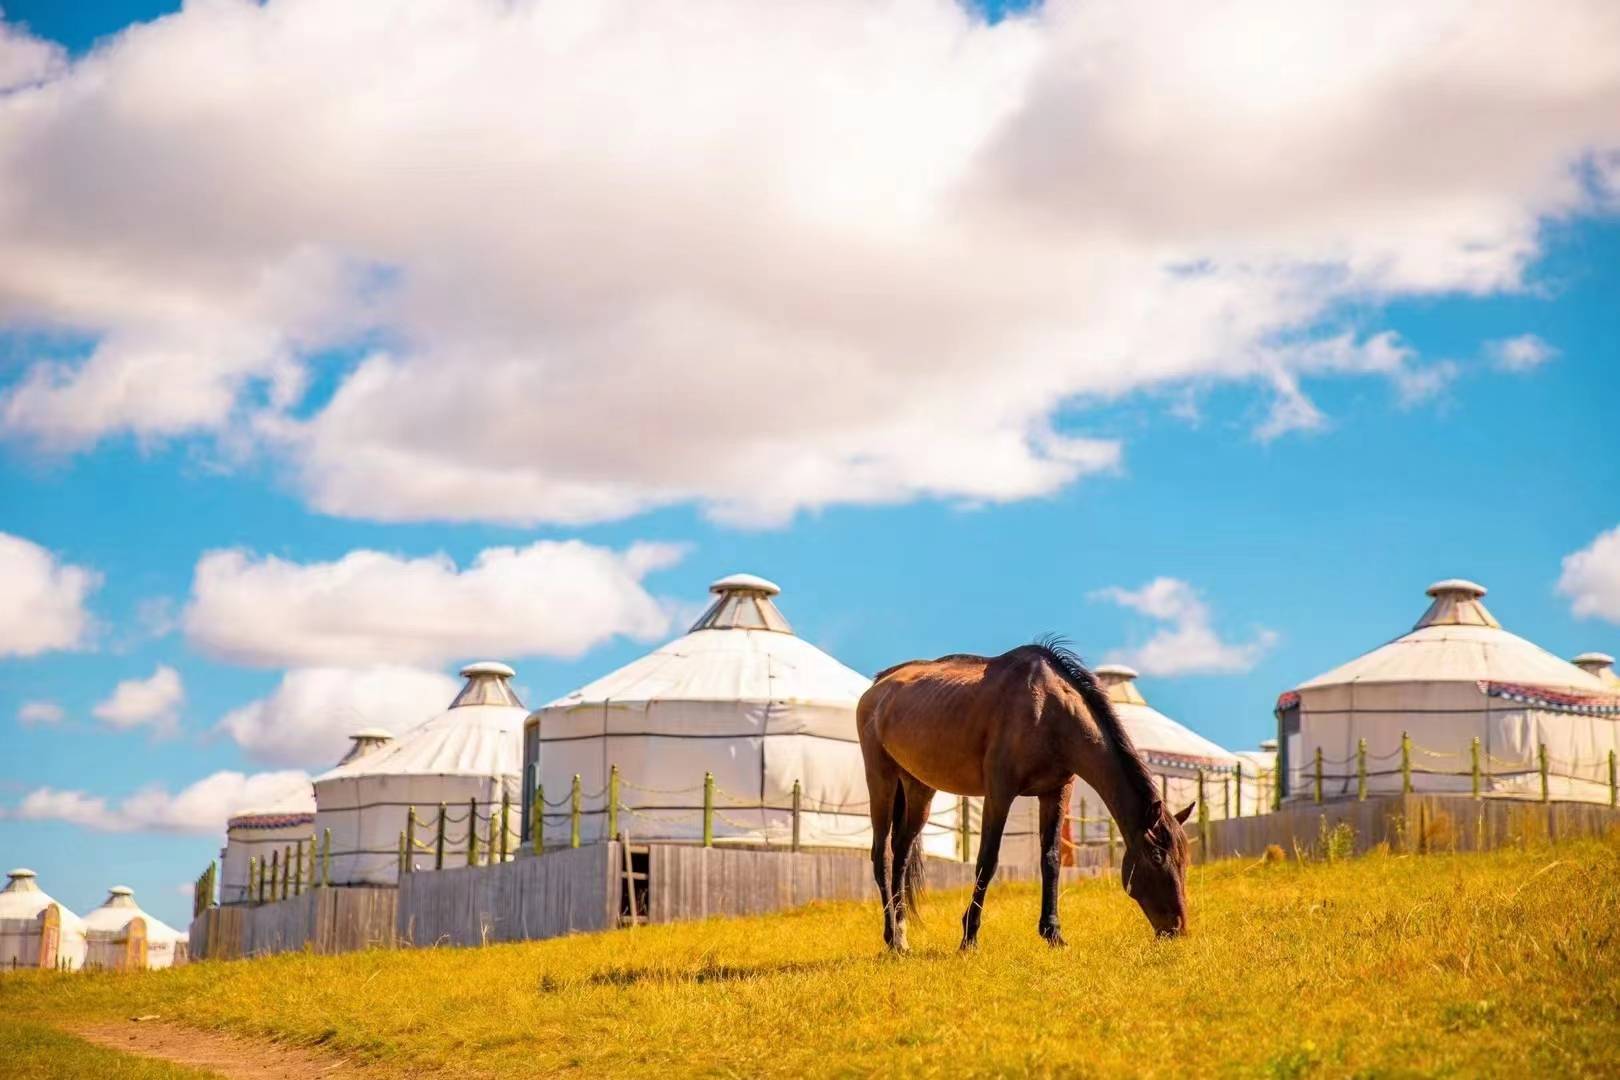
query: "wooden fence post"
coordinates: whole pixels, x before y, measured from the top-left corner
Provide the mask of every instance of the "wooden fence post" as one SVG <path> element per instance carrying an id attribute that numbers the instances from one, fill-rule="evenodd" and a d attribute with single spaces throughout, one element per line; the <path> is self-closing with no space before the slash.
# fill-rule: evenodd
<path id="1" fill-rule="evenodd" d="M 1161 800 L 1168 806 L 1170 801 L 1170 797 L 1168 788 L 1169 778 L 1167 773 L 1160 773 Z"/>
<path id="2" fill-rule="evenodd" d="M 296 859 L 296 865 L 294 875 L 294 895 L 301 895 L 303 888 L 304 865 L 303 850 L 303 841 L 299 840 L 295 845 Z"/>
<path id="3" fill-rule="evenodd" d="M 531 837 L 533 853 L 538 856 L 543 853 L 544 845 L 544 811 L 545 805 L 543 784 L 536 785 L 532 806 Z"/>
<path id="4" fill-rule="evenodd" d="M 497 816 L 495 806 L 492 800 L 491 809 L 488 821 L 488 831 L 484 855 L 485 865 L 490 865 L 495 861 L 497 853 Z"/>
<path id="5" fill-rule="evenodd" d="M 403 830 L 399 833 L 398 846 L 398 875 L 402 877 L 406 873 L 407 855 L 407 841 L 406 834 Z"/>
<path id="6" fill-rule="evenodd" d="M 703 791 L 702 842 L 704 847 L 713 847 L 713 815 L 714 793 L 714 780 L 712 772 L 705 772 Z"/>
<path id="7" fill-rule="evenodd" d="M 960 858 L 963 863 L 970 861 L 971 853 L 971 829 L 969 801 L 967 796 L 959 796 L 958 814 L 959 850 Z"/>
<path id="8" fill-rule="evenodd" d="M 1111 815 L 1108 818 L 1107 834 L 1108 838 L 1108 865 L 1112 868 L 1115 864 L 1116 832 L 1116 828 L 1114 820 Z"/>
<path id="9" fill-rule="evenodd" d="M 1235 778 L 1235 785 L 1237 801 L 1237 805 L 1236 816 L 1241 818 L 1243 809 L 1242 783 L 1243 775 L 1243 764 L 1240 758 L 1237 766 Z"/>
<path id="10" fill-rule="evenodd" d="M 1614 808 L 1617 804 L 1617 795 L 1620 791 L 1617 787 L 1616 752 L 1611 749 L 1608 753 L 1608 764 L 1610 795 L 1610 805 Z"/>
<path id="11" fill-rule="evenodd" d="M 435 870 L 442 870 L 444 863 L 447 808 L 445 802 L 440 802 L 439 807 L 435 848 Z"/>
<path id="12" fill-rule="evenodd" d="M 323 830 L 322 847 L 322 877 L 323 887 L 331 887 L 331 829 L 328 827 Z"/>
<path id="13" fill-rule="evenodd" d="M 1412 793 L 1411 762 L 1411 740 L 1408 732 L 1402 731 L 1400 747 L 1401 755 L 1402 790 L 1404 795 Z"/>
<path id="14" fill-rule="evenodd" d="M 1367 772 L 1366 768 L 1367 752 L 1366 738 L 1359 738 L 1358 742 L 1357 757 L 1357 801 L 1365 801 L 1367 792 Z"/>
<path id="15" fill-rule="evenodd" d="M 478 858 L 478 826 L 477 801 L 475 796 L 469 799 L 469 812 L 467 822 L 468 836 L 467 866 L 476 866 Z"/>
<path id="16" fill-rule="evenodd" d="M 415 833 L 417 818 L 414 804 L 408 806 L 407 815 L 407 859 L 404 871 L 408 873 L 414 870 L 414 858 L 416 847 Z"/>
<path id="17" fill-rule="evenodd" d="M 579 848 L 581 844 L 582 791 L 580 774 L 574 774 L 572 781 L 571 798 L 571 827 L 570 844 L 571 848 Z"/>
<path id="18" fill-rule="evenodd" d="M 1079 806 L 1078 823 L 1079 827 L 1078 834 L 1078 842 L 1083 845 L 1086 841 L 1087 807 L 1087 801 L 1083 795 L 1079 800 Z"/>
<path id="19" fill-rule="evenodd" d="M 802 797 L 802 785 L 800 780 L 795 779 L 792 790 L 791 848 L 792 852 L 799 852 L 801 847 L 801 819 Z"/>
<path id="20" fill-rule="evenodd" d="M 258 859 L 250 856 L 248 869 L 245 901 L 251 903 L 255 898 L 255 891 L 258 868 Z"/>
<path id="21" fill-rule="evenodd" d="M 1206 796 L 1205 773 L 1201 767 L 1197 772 L 1198 812 L 1198 821 L 1200 845 L 1200 862 L 1208 862 L 1209 828 L 1209 819 Z"/>
<path id="22" fill-rule="evenodd" d="M 1544 804 L 1549 801 L 1549 782 L 1548 759 L 1546 743 L 1538 743 L 1538 757 L 1541 793 L 1541 800 Z"/>
<path id="23" fill-rule="evenodd" d="M 608 793 L 607 820 L 608 824 L 607 837 L 613 838 L 618 836 L 618 813 L 620 778 L 617 764 L 610 766 L 607 789 Z"/>
<path id="24" fill-rule="evenodd" d="M 502 863 L 508 860 L 509 849 L 509 842 L 508 831 L 510 807 L 510 796 L 503 792 L 501 808 L 501 821 L 499 855 Z"/>
<path id="25" fill-rule="evenodd" d="M 289 891 L 291 871 L 291 857 L 290 848 L 284 846 L 282 865 L 280 899 L 285 900 L 289 895 Z"/>
<path id="26" fill-rule="evenodd" d="M 1231 790 L 1231 780 L 1230 776 L 1223 776 L 1223 820 L 1228 820 L 1232 817 Z"/>
<path id="27" fill-rule="evenodd" d="M 1323 800 L 1323 753 L 1320 745 L 1315 748 L 1314 761 L 1314 802 L 1320 804 Z"/>
<path id="28" fill-rule="evenodd" d="M 1471 777 L 1472 797 L 1477 800 L 1481 797 L 1480 740 L 1478 736 L 1473 736 L 1471 743 Z"/>

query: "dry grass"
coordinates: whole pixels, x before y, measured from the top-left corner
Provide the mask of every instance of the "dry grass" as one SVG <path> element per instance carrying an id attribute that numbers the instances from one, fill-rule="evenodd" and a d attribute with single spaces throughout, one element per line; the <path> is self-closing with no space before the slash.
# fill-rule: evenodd
<path id="1" fill-rule="evenodd" d="M 1325 863 L 1227 863 L 1193 872 L 1194 935 L 1176 942 L 1157 941 L 1114 881 L 1088 882 L 1065 893 L 1061 908 L 1071 949 L 1051 952 L 1034 934 L 1038 898 L 1031 887 L 993 890 L 979 954 L 955 955 L 961 895 L 933 895 L 913 939 L 918 953 L 901 961 L 880 955 L 878 916 L 872 905 L 828 905 L 784 916 L 680 925 L 474 950 L 429 950 L 202 964 L 168 973 L 0 979 L 0 1015 L 100 1017 L 142 1011 L 205 1026 L 319 1044 L 403 1069 L 449 1067 L 460 1075 L 627 1074 L 743 1076 L 985 1075 L 1010 1073 L 1153 1076 L 1616 1075 L 1620 1064 L 1620 846 L 1591 841 L 1484 855 L 1373 856 Z"/>

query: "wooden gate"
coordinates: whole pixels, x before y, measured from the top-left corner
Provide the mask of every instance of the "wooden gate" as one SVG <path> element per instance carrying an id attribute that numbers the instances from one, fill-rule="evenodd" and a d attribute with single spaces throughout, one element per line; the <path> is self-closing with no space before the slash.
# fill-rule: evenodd
<path id="1" fill-rule="evenodd" d="M 122 964 L 124 970 L 145 970 L 148 965 L 148 943 L 147 928 L 144 918 L 136 917 L 130 921 L 126 929 L 125 945 Z"/>
<path id="2" fill-rule="evenodd" d="M 40 926 L 37 965 L 40 969 L 51 970 L 57 966 L 60 946 L 61 926 L 61 915 L 59 906 L 53 903 L 47 905 L 39 914 Z"/>

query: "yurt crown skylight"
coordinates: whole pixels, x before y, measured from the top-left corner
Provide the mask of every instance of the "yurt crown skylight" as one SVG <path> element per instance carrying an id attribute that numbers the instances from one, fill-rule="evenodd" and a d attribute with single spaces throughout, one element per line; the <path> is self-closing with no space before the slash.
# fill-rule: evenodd
<path id="1" fill-rule="evenodd" d="M 715 581 L 710 587 L 710 592 L 716 594 L 716 599 L 691 628 L 691 632 L 714 629 L 764 630 L 790 634 L 794 631 L 771 598 L 781 592 L 777 585 L 763 578 L 749 574 L 735 574 Z"/>
<path id="2" fill-rule="evenodd" d="M 467 665 L 459 672 L 468 681 L 449 707 L 453 709 L 464 706 L 483 705 L 524 707 L 509 682 L 515 673 L 511 667 L 495 661 L 484 661 Z"/>
<path id="3" fill-rule="evenodd" d="M 1491 614 L 1481 600 L 1487 591 L 1484 586 L 1462 579 L 1446 579 L 1433 584 L 1425 591 L 1432 599 L 1432 604 L 1413 629 L 1439 625 L 1478 626 L 1500 628 L 1500 624 Z"/>

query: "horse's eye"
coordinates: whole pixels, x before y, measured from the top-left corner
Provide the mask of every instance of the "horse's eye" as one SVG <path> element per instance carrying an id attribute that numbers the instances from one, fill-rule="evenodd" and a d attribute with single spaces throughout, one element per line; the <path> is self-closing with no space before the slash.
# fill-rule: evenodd
<path id="1" fill-rule="evenodd" d="M 1164 852 L 1158 849 L 1153 849 L 1151 853 L 1152 861 L 1159 866 L 1163 866 L 1165 862 L 1165 856 Z"/>

